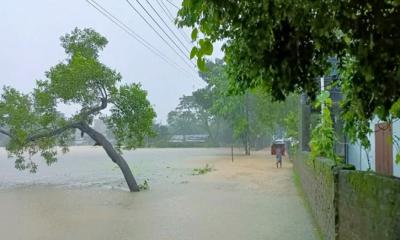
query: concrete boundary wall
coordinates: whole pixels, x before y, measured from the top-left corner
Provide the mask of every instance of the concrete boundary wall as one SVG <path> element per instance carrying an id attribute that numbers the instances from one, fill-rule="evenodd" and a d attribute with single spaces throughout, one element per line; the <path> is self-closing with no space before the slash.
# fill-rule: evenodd
<path id="1" fill-rule="evenodd" d="M 334 183 L 335 185 L 334 175 L 332 169 L 334 165 L 332 162 L 326 159 L 319 159 L 314 162 L 308 161 L 308 153 L 300 153 L 297 158 L 293 161 L 295 170 L 300 177 L 302 187 L 307 201 L 308 201 L 312 214 L 316 221 L 322 235 L 323 239 L 335 239 L 336 232 L 335 228 L 336 224 L 335 195 L 334 189 L 335 191 Z"/>
<path id="2" fill-rule="evenodd" d="M 400 239 L 400 179 L 382 176 L 371 173 L 356 171 L 351 171 L 339 170 L 338 195 L 337 197 L 338 201 L 338 239 L 345 239 L 360 240 L 369 239 Z"/>
<path id="3" fill-rule="evenodd" d="M 373 240 L 377 239 L 394 240 L 400 240 L 400 178 L 382 176 L 369 172 L 341 169 L 335 166 L 333 162 L 327 159 L 318 159 L 310 162 L 308 153 L 303 152 L 298 155 L 294 162 L 294 170 L 298 173 L 306 199 L 309 203 L 312 213 L 320 229 L 323 239 L 358 240 Z"/>

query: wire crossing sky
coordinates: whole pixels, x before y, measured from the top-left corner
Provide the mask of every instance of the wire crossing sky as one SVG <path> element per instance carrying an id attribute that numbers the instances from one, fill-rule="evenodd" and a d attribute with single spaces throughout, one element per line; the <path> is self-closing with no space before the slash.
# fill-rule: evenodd
<path id="1" fill-rule="evenodd" d="M 104 8 L 94 0 L 85 0 L 104 16 L 107 18 L 128 34 L 156 55 L 161 58 L 167 63 L 172 66 L 177 68 L 190 75 L 190 73 L 186 70 L 172 61 L 155 47 L 149 43 L 144 38 L 139 35 L 123 22 L 116 17 L 107 10 Z"/>
<path id="2" fill-rule="evenodd" d="M 157 11 L 153 6 L 148 0 L 145 0 L 151 8 L 156 14 L 162 22 L 167 28 L 170 32 L 181 45 L 184 49 L 185 47 L 186 52 L 188 52 L 188 54 L 191 50 L 188 49 L 188 48 L 175 33 L 169 26 Z"/>
<path id="3" fill-rule="evenodd" d="M 184 63 L 188 65 L 189 67 L 192 66 L 188 63 L 187 59 L 188 60 L 190 61 L 189 56 L 189 51 L 185 51 L 181 49 L 181 48 L 161 26 L 141 3 L 137 0 L 136 1 L 145 12 L 164 34 L 172 43 L 175 46 L 171 46 L 169 41 L 164 38 L 160 33 L 159 31 L 155 29 L 155 28 L 134 6 L 129 0 L 125 0 L 129 5 L 145 22 L 168 46 L 182 59 Z M 178 50 L 181 54 L 177 53 Z"/>
<path id="4" fill-rule="evenodd" d="M 45 72 L 65 58 L 64 50 L 60 45 L 60 36 L 70 32 L 76 27 L 82 28 L 91 27 L 108 39 L 109 43 L 100 55 L 102 62 L 121 73 L 123 83 L 140 82 L 148 92 L 148 96 L 157 113 L 157 121 L 165 122 L 169 111 L 173 110 L 179 102 L 179 98 L 183 95 L 189 95 L 194 90 L 206 85 L 198 76 L 197 71 L 188 59 L 188 53 L 181 57 L 185 59 L 186 63 L 154 32 L 143 21 L 138 14 L 134 14 L 125 0 L 94 0 L 112 15 L 108 15 L 105 11 L 101 13 L 85 0 L 72 0 L 68 1 L 46 0 L 37 1 L 21 0 L 19 1 L 5 1 L 0 9 L 0 30 L 3 34 L 0 49 L 0 64 L 2 71 L 0 86 L 6 85 L 14 87 L 26 93 L 33 90 L 36 80 L 45 78 Z M 154 0 L 148 0 L 178 37 L 181 30 L 185 36 L 190 37 L 190 29 L 178 30 L 166 14 L 161 6 L 166 6 L 165 11 L 169 11 L 174 19 L 177 9 L 165 0 L 159 0 L 160 5 Z M 147 4 L 144 0 L 141 2 L 183 51 L 184 49 Z M 73 106 L 62 106 L 67 113 L 74 113 L 77 108 Z M 222 57 L 222 53 L 215 47 L 216 54 L 212 57 Z M 171 0 L 176 6 L 180 6 L 180 0 Z M 176 51 L 182 55 L 178 49 L 169 41 Z"/>
<path id="5" fill-rule="evenodd" d="M 162 0 L 156 0 L 157 3 L 165 14 L 169 19 L 171 23 L 174 23 L 174 18 L 171 13 L 166 6 Z M 192 43 L 190 38 L 185 34 L 181 28 L 178 28 L 178 30 L 181 36 L 188 42 L 191 47 L 192 45 Z"/>

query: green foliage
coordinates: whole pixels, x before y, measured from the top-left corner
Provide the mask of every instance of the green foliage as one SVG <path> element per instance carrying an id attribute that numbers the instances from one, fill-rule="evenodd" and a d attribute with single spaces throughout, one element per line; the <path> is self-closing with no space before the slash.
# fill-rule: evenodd
<path id="1" fill-rule="evenodd" d="M 193 169 L 193 171 L 192 175 L 203 175 L 214 170 L 213 167 L 208 164 L 206 164 L 206 166 L 202 168 L 197 168 Z"/>
<path id="2" fill-rule="evenodd" d="M 202 39 L 199 41 L 200 49 L 199 53 L 202 55 L 211 55 L 213 51 L 213 46 L 210 41 L 211 40 L 205 39 L 207 40 L 203 39 Z"/>
<path id="3" fill-rule="evenodd" d="M 329 96 L 329 91 L 323 91 L 318 97 L 316 107 L 322 107 L 322 112 L 320 121 L 317 126 L 313 129 L 312 133 L 312 137 L 310 142 L 311 152 L 311 159 L 314 160 L 320 156 L 326 157 L 339 163 L 339 159 L 335 152 L 335 134 L 333 126 L 333 122 L 331 116 L 330 109 L 332 102 Z"/>
<path id="4" fill-rule="evenodd" d="M 295 137 L 297 125 L 296 124 L 298 116 L 297 111 L 298 101 L 298 97 L 294 95 L 288 97 L 286 102 L 279 103 L 273 102 L 269 96 L 259 89 L 248 90 L 245 94 L 237 94 L 228 92 L 229 86 L 228 74 L 226 72 L 226 66 L 223 61 L 218 59 L 214 62 L 207 62 L 208 71 L 199 74 L 208 85 L 203 88 L 195 91 L 189 96 L 183 96 L 177 108 L 169 114 L 168 122 L 173 134 L 191 134 L 207 132 L 214 143 L 218 141 L 230 144 L 234 141 L 241 141 L 245 146 L 272 135 L 275 132 L 286 132 L 286 137 Z M 260 141 L 259 145 L 264 144 L 258 147 L 265 147 L 266 142 Z M 284 124 L 287 117 L 287 121 L 288 125 Z M 222 135 L 226 138 L 221 139 Z"/>
<path id="5" fill-rule="evenodd" d="M 167 121 L 170 128 L 170 132 L 175 135 L 176 134 L 180 135 L 201 134 L 206 133 L 206 129 L 209 123 L 207 118 L 203 123 L 201 118 L 195 110 L 190 108 L 185 107 L 181 106 L 190 98 L 185 96 L 181 100 L 180 104 L 175 110 L 168 113 L 168 117 Z M 208 117 L 209 116 L 203 116 Z"/>
<path id="6" fill-rule="evenodd" d="M 289 111 L 287 115 L 283 120 L 284 125 L 286 134 L 286 138 L 287 137 L 291 139 L 290 144 L 291 144 L 289 149 L 288 150 L 289 154 L 289 158 L 292 159 L 292 157 L 296 156 L 298 150 L 299 140 L 299 130 L 298 132 L 299 126 L 299 114 L 293 111 Z"/>
<path id="7" fill-rule="evenodd" d="M 344 122 L 344 128 L 350 141 L 354 142 L 358 139 L 364 148 L 368 149 L 370 148 L 370 144 L 368 136 L 372 131 L 369 125 L 369 119 L 361 106 L 362 104 L 357 95 L 358 93 L 354 92 L 352 89 L 362 87 L 360 86 L 354 86 L 354 83 L 352 81 L 353 75 L 355 74 L 353 64 L 354 66 L 355 58 L 347 57 L 343 63 L 343 67 L 341 73 L 341 91 L 343 95 L 343 99 L 341 102 L 342 114 L 341 116 Z M 365 95 L 370 93 L 364 92 Z"/>
<path id="8" fill-rule="evenodd" d="M 147 99 L 147 92 L 141 89 L 140 84 L 133 84 L 120 86 L 118 90 L 111 93 L 111 101 L 113 105 L 110 110 L 111 114 L 106 120 L 107 125 L 112 131 L 116 138 L 118 148 L 131 149 L 142 145 L 145 136 L 153 136 L 154 134 L 152 127 L 152 121 L 156 115 L 151 105 Z"/>
<path id="9" fill-rule="evenodd" d="M 107 39 L 92 29 L 88 28 L 82 29 L 75 28 L 70 34 L 65 35 L 60 38 L 61 42 L 61 46 L 64 48 L 66 53 L 72 56 L 76 55 L 80 55 L 86 58 L 90 58 L 97 59 L 98 57 L 99 51 L 103 50 L 103 49 L 108 43 Z"/>
<path id="10" fill-rule="evenodd" d="M 400 137 L 396 135 L 393 135 L 392 139 L 390 139 L 394 146 L 397 153 L 395 157 L 395 163 L 400 165 Z"/>
<path id="11" fill-rule="evenodd" d="M 107 45 L 107 40 L 92 29 L 85 29 L 81 30 L 76 28 L 71 33 L 61 37 L 61 44 L 67 54 L 67 58 L 53 67 L 45 74 L 46 79 L 37 81 L 36 86 L 32 93 L 24 94 L 10 87 L 3 87 L 0 99 L 0 134 L 8 135 L 10 139 L 6 147 L 11 157 L 15 157 L 15 167 L 22 170 L 26 169 L 35 172 L 38 164 L 32 160 L 33 155 L 39 154 L 50 165 L 56 161 L 58 152 L 67 153 L 68 145 L 72 140 L 76 129 L 83 131 L 85 126 L 89 126 L 98 115 L 111 104 L 111 115 L 108 119 L 109 126 L 113 131 L 118 141 L 118 145 L 127 148 L 132 148 L 141 144 L 144 136 L 152 134 L 151 128 L 152 120 L 155 115 L 153 110 L 146 98 L 146 92 L 140 89 L 140 85 L 135 84 L 116 87 L 121 80 L 121 75 L 103 64 L 98 60 L 99 52 Z M 70 117 L 65 116 L 57 110 L 58 103 L 73 104 L 80 106 L 80 110 Z"/>
<path id="12" fill-rule="evenodd" d="M 208 0 L 184 0 L 178 14 L 178 25 L 194 28 L 193 40 L 213 43 L 223 40 L 223 48 L 231 88 L 241 91 L 259 86 L 271 94 L 274 99 L 282 100 L 290 93 L 296 91 L 305 91 L 313 100 L 318 92 L 318 82 L 314 80 L 319 76 L 323 76 L 329 68 L 328 58 L 334 56 L 338 59 L 338 70 L 348 75 L 340 81 L 344 92 L 343 116 L 346 128 L 352 140 L 359 138 L 365 148 L 370 144 L 365 140 L 368 133 L 367 122 L 377 115 L 384 121 L 392 110 L 398 113 L 397 107 L 400 96 L 400 34 L 399 28 L 400 14 L 400 4 L 396 1 L 351 0 L 346 1 L 274 0 L 252 0 L 230 1 Z M 208 51 L 198 51 L 192 55 L 202 60 Z M 199 69 L 204 69 L 203 61 L 198 60 Z M 200 38 L 199 30 L 202 34 Z"/>
<path id="13" fill-rule="evenodd" d="M 155 134 L 155 135 L 150 137 L 148 140 L 148 146 L 153 147 L 159 147 L 157 148 L 164 147 L 168 147 L 169 145 L 169 141 L 171 137 L 171 135 L 169 131 L 168 126 L 160 124 L 154 123 L 152 128 Z"/>
<path id="14" fill-rule="evenodd" d="M 149 182 L 146 178 L 143 183 L 138 185 L 140 190 L 141 191 L 145 190 L 149 190 L 150 188 Z"/>
<path id="15" fill-rule="evenodd" d="M 285 128 L 286 136 L 289 137 L 296 139 L 298 139 L 299 135 L 298 128 L 299 128 L 298 123 L 298 114 L 297 114 L 293 111 L 289 112 L 288 112 L 287 116 L 283 119 L 283 124 L 284 122 Z"/>
<path id="16" fill-rule="evenodd" d="M 192 30 L 191 37 L 192 41 L 196 41 L 198 34 L 198 30 L 199 29 L 195 28 Z"/>

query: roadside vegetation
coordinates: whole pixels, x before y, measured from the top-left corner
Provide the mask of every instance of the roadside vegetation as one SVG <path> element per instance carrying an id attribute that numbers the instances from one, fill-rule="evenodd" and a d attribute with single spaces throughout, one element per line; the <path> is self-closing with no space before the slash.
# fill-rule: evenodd
<path id="1" fill-rule="evenodd" d="M 200 1 L 184 0 L 179 11 L 177 21 L 180 27 L 188 27 L 192 29 L 192 39 L 196 44 L 191 51 L 191 57 L 197 60 L 199 69 L 207 71 L 206 57 L 212 54 L 214 43 L 224 40 L 222 48 L 224 50 L 229 86 L 225 91 L 240 94 L 259 87 L 274 100 L 285 100 L 294 92 L 306 93 L 311 101 L 315 100 L 320 93 L 319 78 L 325 75 L 335 67 L 337 78 L 331 83 L 338 86 L 343 96 L 341 103 L 341 117 L 344 122 L 344 129 L 351 142 L 360 141 L 364 148 L 370 148 L 368 136 L 372 131 L 369 126 L 370 121 L 376 117 L 383 121 L 390 122 L 400 117 L 400 57 L 398 24 L 400 13 L 399 1 L 387 1 L 373 2 L 360 0 L 338 1 L 283 1 L 279 0 L 267 1 L 224 1 L 206 0 Z M 336 61 L 329 61 L 332 57 Z M 331 153 L 326 153 L 329 158 Z"/>
<path id="2" fill-rule="evenodd" d="M 215 170 L 211 165 L 207 164 L 202 168 L 194 168 L 192 174 L 193 175 L 203 175 L 207 173 Z"/>

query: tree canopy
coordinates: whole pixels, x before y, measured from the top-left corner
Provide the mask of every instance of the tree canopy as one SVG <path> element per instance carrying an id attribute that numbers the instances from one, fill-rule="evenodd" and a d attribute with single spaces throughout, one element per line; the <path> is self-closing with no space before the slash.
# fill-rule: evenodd
<path id="1" fill-rule="evenodd" d="M 383 119 L 391 115 L 400 116 L 400 111 L 394 111 L 392 107 L 398 105 L 400 94 L 400 38 L 399 24 L 400 20 L 400 2 L 395 0 L 354 0 L 340 1 L 324 0 L 320 1 L 300 0 L 232 0 L 225 1 L 211 0 L 184 0 L 177 19 L 179 25 L 193 28 L 192 37 L 197 43 L 190 57 L 197 57 L 199 68 L 204 69 L 204 57 L 212 53 L 212 43 L 223 39 L 223 49 L 231 83 L 231 88 L 242 90 L 256 86 L 261 86 L 272 95 L 274 99 L 282 100 L 290 93 L 296 91 L 306 91 L 313 100 L 318 92 L 318 77 L 323 75 L 331 68 L 327 58 L 334 57 L 338 60 L 338 70 L 345 74 L 338 80 L 343 87 L 344 99 L 343 104 L 344 118 L 347 123 L 346 129 L 353 129 L 350 133 L 350 137 L 366 137 L 369 119 L 376 115 Z"/>
<path id="2" fill-rule="evenodd" d="M 242 143 L 247 154 L 250 154 L 250 147 L 254 147 L 258 148 L 263 147 L 269 142 L 274 134 L 277 137 L 290 137 L 297 138 L 298 101 L 299 97 L 294 95 L 288 97 L 285 103 L 272 102 L 271 97 L 257 88 L 249 90 L 242 94 L 232 94 L 227 91 L 229 84 L 228 76 L 226 72 L 227 66 L 222 60 L 217 59 L 213 62 L 208 60 L 206 64 L 208 71 L 199 74 L 207 84 L 204 88 L 198 89 L 188 96 L 183 96 L 177 108 L 169 114 L 169 127 L 182 134 L 189 133 L 208 133 L 209 137 L 209 144 L 213 146 L 220 144 L 225 145 L 238 141 Z"/>
<path id="3" fill-rule="evenodd" d="M 131 190 L 137 190 L 136 183 L 126 162 L 103 135 L 95 131 L 91 126 L 94 118 L 102 116 L 113 133 L 117 142 L 116 149 L 131 149 L 141 145 L 145 135 L 152 135 L 152 121 L 155 116 L 155 112 L 147 99 L 147 93 L 141 89 L 140 84 L 120 84 L 122 76 L 99 61 L 99 52 L 107 45 L 107 39 L 92 29 L 76 29 L 60 38 L 61 44 L 68 56 L 65 60 L 52 67 L 46 72 L 44 80 L 38 80 L 32 93 L 25 94 L 11 87 L 4 86 L 0 99 L 0 133 L 9 136 L 10 140 L 6 147 L 10 155 L 16 158 L 15 166 L 19 169 L 28 169 L 35 173 L 38 164 L 32 160 L 32 156 L 38 153 L 46 160 L 47 164 L 53 164 L 57 159 L 57 146 L 62 146 L 64 153 L 68 151 L 68 146 L 76 128 L 89 136 L 105 149 L 110 158 L 121 168 Z M 78 106 L 79 110 L 71 116 L 66 116 L 59 111 L 60 104 Z M 109 109 L 109 116 L 100 115 L 105 109 Z"/>

